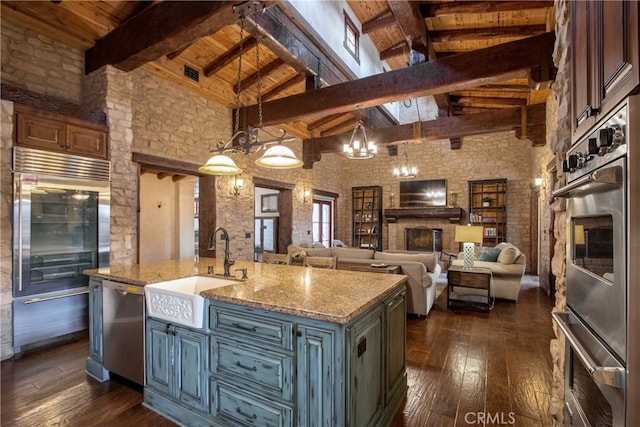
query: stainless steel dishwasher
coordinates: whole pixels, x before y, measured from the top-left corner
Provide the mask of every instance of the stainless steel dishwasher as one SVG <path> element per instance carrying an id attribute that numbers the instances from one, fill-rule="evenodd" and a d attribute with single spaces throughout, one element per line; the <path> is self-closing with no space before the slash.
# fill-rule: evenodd
<path id="1" fill-rule="evenodd" d="M 104 367 L 111 372 L 139 384 L 144 386 L 144 318 L 145 312 L 144 287 L 121 283 L 103 279 L 103 327 Z"/>

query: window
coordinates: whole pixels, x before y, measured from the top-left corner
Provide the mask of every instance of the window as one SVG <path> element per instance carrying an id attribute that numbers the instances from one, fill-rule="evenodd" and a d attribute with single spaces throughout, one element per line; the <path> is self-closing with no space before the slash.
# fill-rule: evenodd
<path id="1" fill-rule="evenodd" d="M 344 46 L 358 63 L 359 65 L 359 38 L 360 34 L 358 29 L 345 11 L 343 10 L 345 21 L 345 27 Z"/>
<path id="2" fill-rule="evenodd" d="M 313 242 L 321 242 L 325 247 L 329 247 L 332 245 L 333 237 L 333 224 L 332 217 L 333 205 L 332 201 L 326 200 L 314 199 L 313 204 L 312 229 L 313 227 Z"/>

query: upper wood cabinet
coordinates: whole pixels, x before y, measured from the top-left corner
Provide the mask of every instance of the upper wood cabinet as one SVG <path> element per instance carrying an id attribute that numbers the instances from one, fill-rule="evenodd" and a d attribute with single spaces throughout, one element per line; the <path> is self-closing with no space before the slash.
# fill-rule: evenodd
<path id="1" fill-rule="evenodd" d="M 16 104 L 15 111 L 16 116 L 15 139 L 16 145 L 45 150 L 104 159 L 108 159 L 107 127 L 102 125 L 39 110 Z"/>
<path id="2" fill-rule="evenodd" d="M 573 143 L 581 138 L 600 118 L 608 113 L 640 84 L 640 49 L 638 29 L 639 21 L 638 3 L 634 1 L 575 1 L 571 2 L 572 12 L 572 119 Z"/>

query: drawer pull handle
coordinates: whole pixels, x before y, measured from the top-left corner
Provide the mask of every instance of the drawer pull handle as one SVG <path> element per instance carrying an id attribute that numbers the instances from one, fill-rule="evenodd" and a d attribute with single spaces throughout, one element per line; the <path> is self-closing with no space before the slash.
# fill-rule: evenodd
<path id="1" fill-rule="evenodd" d="M 257 419 L 257 418 L 256 414 L 250 415 L 243 412 L 240 407 L 237 407 L 236 410 L 237 413 L 245 417 L 250 418 Z"/>
<path id="2" fill-rule="evenodd" d="M 236 361 L 235 365 L 243 369 L 251 371 L 257 371 L 257 369 L 255 366 L 251 367 L 246 366 L 242 364 L 241 363 L 240 361 Z"/>
<path id="3" fill-rule="evenodd" d="M 231 325 L 239 329 L 246 331 L 252 332 L 256 332 L 258 330 L 254 327 L 251 327 L 245 326 L 239 323 L 235 322 Z"/>

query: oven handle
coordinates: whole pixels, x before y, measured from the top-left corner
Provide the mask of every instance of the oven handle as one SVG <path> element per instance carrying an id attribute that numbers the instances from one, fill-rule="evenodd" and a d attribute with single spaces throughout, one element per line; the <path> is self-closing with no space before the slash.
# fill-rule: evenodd
<path id="1" fill-rule="evenodd" d="M 552 316 L 562 331 L 571 346 L 593 379 L 595 381 L 619 389 L 624 389 L 624 369 L 617 367 L 603 367 L 597 365 L 579 341 L 577 337 L 572 333 L 567 323 L 556 313 L 552 313 Z"/>
<path id="2" fill-rule="evenodd" d="M 572 197 L 577 191 L 575 190 L 582 190 L 581 187 L 588 187 L 591 183 L 591 192 L 597 192 L 600 187 L 605 190 L 622 184 L 622 166 L 612 166 L 597 170 L 559 189 L 552 192 L 553 197 Z"/>

